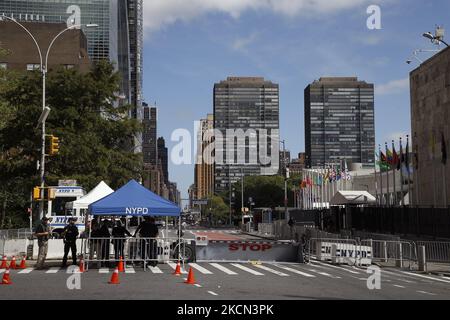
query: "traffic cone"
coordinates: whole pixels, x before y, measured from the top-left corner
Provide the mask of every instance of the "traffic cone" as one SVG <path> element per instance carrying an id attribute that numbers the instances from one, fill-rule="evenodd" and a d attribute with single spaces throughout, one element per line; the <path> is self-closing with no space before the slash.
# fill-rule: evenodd
<path id="1" fill-rule="evenodd" d="M 8 285 L 12 284 L 10 277 L 10 276 L 9 272 L 10 274 L 9 268 L 7 268 L 4 274 L 2 279 L 2 283 L 0 284 L 4 285 Z"/>
<path id="2" fill-rule="evenodd" d="M 84 273 L 85 271 L 84 262 L 83 258 L 80 258 L 79 267 L 79 271 L 80 273 Z"/>
<path id="3" fill-rule="evenodd" d="M 180 263 L 178 260 L 175 271 L 174 270 L 173 275 L 180 276 L 182 274 L 181 271 Z"/>
<path id="4" fill-rule="evenodd" d="M 2 261 L 2 265 L 1 263 L 0 269 L 7 269 L 7 257 L 5 256 L 3 256 Z"/>
<path id="5" fill-rule="evenodd" d="M 123 259 L 121 255 L 120 260 L 118 266 L 118 271 L 121 272 L 125 272 Z"/>
<path id="6" fill-rule="evenodd" d="M 23 256 L 23 260 L 22 258 L 19 268 L 20 269 L 26 269 L 26 258 L 27 257 Z"/>
<path id="7" fill-rule="evenodd" d="M 113 273 L 110 282 L 109 280 L 109 284 L 117 284 L 121 283 L 119 281 L 119 271 L 117 267 L 116 267 Z"/>
<path id="8" fill-rule="evenodd" d="M 187 280 L 183 283 L 190 284 L 196 284 L 194 276 L 194 273 L 192 267 L 190 267 Z"/>
<path id="9" fill-rule="evenodd" d="M 9 268 L 11 269 L 15 269 L 17 268 L 16 264 L 16 260 L 15 256 L 13 256 L 11 261 L 10 264 Z"/>

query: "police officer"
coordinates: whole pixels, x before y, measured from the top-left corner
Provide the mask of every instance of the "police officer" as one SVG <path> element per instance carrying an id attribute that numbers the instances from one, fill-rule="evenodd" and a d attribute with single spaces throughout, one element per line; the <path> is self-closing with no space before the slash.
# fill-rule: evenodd
<path id="1" fill-rule="evenodd" d="M 73 265 L 77 265 L 77 255 L 76 240 L 79 234 L 78 228 L 75 224 L 76 219 L 74 218 L 69 218 L 69 225 L 65 226 L 64 230 L 62 234 L 64 241 L 64 254 L 62 266 L 63 268 L 66 267 L 67 263 L 67 258 L 69 251 L 70 249 L 72 253 L 72 257 Z"/>
<path id="2" fill-rule="evenodd" d="M 115 256 L 115 260 L 117 261 L 121 258 L 119 257 L 124 257 L 124 251 L 125 237 L 127 236 L 131 237 L 132 236 L 130 232 L 123 226 L 121 221 L 117 219 L 116 224 L 112 230 L 113 241 Z M 118 238 L 119 239 L 114 239 L 114 238 Z"/>
<path id="3" fill-rule="evenodd" d="M 47 255 L 48 249 L 48 240 L 50 236 L 50 228 L 48 224 L 49 218 L 45 217 L 43 217 L 40 224 L 38 225 L 36 229 L 35 234 L 37 236 L 38 242 L 39 251 L 36 266 L 36 270 L 40 270 L 44 269 L 44 263 Z"/>
<path id="4" fill-rule="evenodd" d="M 146 264 L 150 265 L 155 266 L 157 265 L 156 257 L 157 259 L 157 244 L 155 239 L 158 235 L 159 231 L 155 223 L 155 219 L 153 217 L 145 216 L 144 219 L 135 231 L 134 238 L 139 231 L 140 238 L 145 238 L 141 240 L 141 258 L 145 260 L 149 259 L 152 260 Z"/>

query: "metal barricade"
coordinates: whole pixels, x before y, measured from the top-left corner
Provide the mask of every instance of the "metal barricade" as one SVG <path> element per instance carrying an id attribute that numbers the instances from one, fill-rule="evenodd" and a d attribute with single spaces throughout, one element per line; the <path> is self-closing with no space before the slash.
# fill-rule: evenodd
<path id="1" fill-rule="evenodd" d="M 328 261 L 334 264 L 363 265 L 367 265 L 371 264 L 371 247 L 358 244 L 356 240 L 351 239 L 321 238 L 311 238 L 306 244 L 308 249 L 307 254 L 307 260 L 311 260 Z"/>
<path id="2" fill-rule="evenodd" d="M 360 241 L 362 246 L 370 246 L 372 249 L 372 257 L 373 261 L 381 263 L 388 266 L 393 266 L 401 268 L 406 267 L 411 269 L 412 265 L 417 262 L 417 253 L 416 246 L 414 242 L 403 241 L 399 241 L 377 240 L 368 239 Z"/>
<path id="3" fill-rule="evenodd" d="M 417 247 L 425 246 L 425 254 L 427 262 L 444 263 L 450 263 L 450 242 L 438 241 L 416 241 Z"/>
<path id="4" fill-rule="evenodd" d="M 182 238 L 144 238 L 138 237 L 118 238 L 114 237 L 106 238 L 96 238 L 92 237 L 83 239 L 81 255 L 88 266 L 106 267 L 116 266 L 121 258 L 125 264 L 131 264 L 142 263 L 144 268 L 149 264 L 157 262 L 166 263 L 172 261 L 180 261 L 184 264 L 187 259 L 187 250 L 193 250 L 191 246 Z"/>
<path id="5" fill-rule="evenodd" d="M 32 231 L 28 228 L 23 228 L 19 229 L 8 229 L 0 230 L 0 239 L 10 240 L 17 239 L 26 239 L 32 236 Z"/>
<path id="6" fill-rule="evenodd" d="M 274 233 L 274 225 L 271 223 L 259 223 L 258 226 L 258 233 L 264 235 L 273 235 Z"/>

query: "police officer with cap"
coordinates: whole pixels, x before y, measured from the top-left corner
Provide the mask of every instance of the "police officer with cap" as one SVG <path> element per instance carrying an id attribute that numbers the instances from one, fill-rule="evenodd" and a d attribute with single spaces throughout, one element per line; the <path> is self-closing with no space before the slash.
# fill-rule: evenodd
<path id="1" fill-rule="evenodd" d="M 47 255 L 48 249 L 48 240 L 51 234 L 50 229 L 48 222 L 50 218 L 44 216 L 41 221 L 41 222 L 37 227 L 35 233 L 36 236 L 38 240 L 38 245 L 39 249 L 37 261 L 36 266 L 36 270 L 40 270 L 44 269 L 44 263 Z"/>
<path id="2" fill-rule="evenodd" d="M 76 218 L 69 218 L 68 222 L 70 223 L 65 227 L 63 232 L 62 235 L 64 239 L 64 254 L 62 266 L 63 268 L 66 267 L 67 263 L 67 257 L 70 249 L 72 253 L 72 257 L 73 265 L 77 265 L 77 255 L 76 240 L 79 234 L 78 228 L 75 224 Z"/>

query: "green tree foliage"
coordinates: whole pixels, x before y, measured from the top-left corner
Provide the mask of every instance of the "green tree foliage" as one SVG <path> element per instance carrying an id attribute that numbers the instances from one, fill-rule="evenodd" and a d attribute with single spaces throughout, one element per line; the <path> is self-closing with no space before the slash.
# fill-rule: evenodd
<path id="1" fill-rule="evenodd" d="M 114 70 L 113 65 L 107 62 L 101 62 L 92 67 L 90 72 L 82 74 L 75 70 L 57 70 L 49 73 L 47 83 L 47 104 L 51 109 L 47 122 L 46 133 L 60 138 L 60 151 L 58 155 L 46 159 L 46 185 L 56 185 L 59 179 L 75 179 L 87 190 L 91 189 L 103 179 L 113 188 L 118 188 L 131 178 L 140 179 L 142 172 L 142 155 L 134 154 L 130 144 L 133 138 L 142 128 L 136 120 L 128 118 L 130 106 L 115 107 L 115 93 L 119 91 L 119 75 Z M 41 130 L 35 126 L 42 110 L 42 79 L 39 72 L 32 72 L 17 74 L 4 72 L 0 77 L 0 208 L 3 214 L 2 224 L 8 221 L 7 216 L 27 218 L 26 209 L 30 204 L 30 196 L 33 185 L 39 185 L 39 172 L 35 164 L 40 160 Z"/>
<path id="2" fill-rule="evenodd" d="M 222 198 L 218 196 L 212 196 L 210 199 L 209 197 L 207 209 L 208 213 L 211 213 L 211 217 L 214 223 L 220 220 L 224 222 L 228 220 L 229 212 L 229 207 L 227 206 Z"/>

